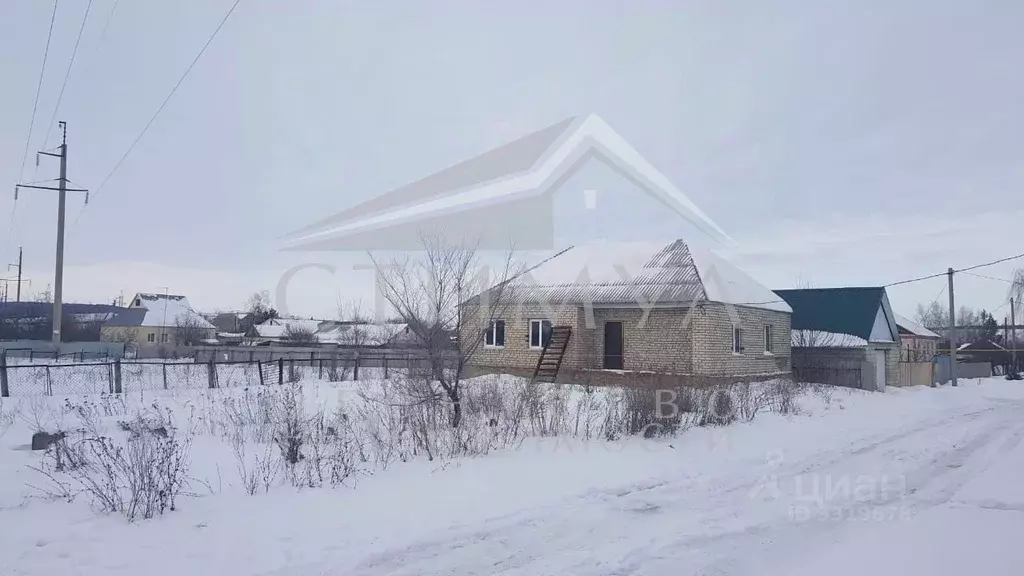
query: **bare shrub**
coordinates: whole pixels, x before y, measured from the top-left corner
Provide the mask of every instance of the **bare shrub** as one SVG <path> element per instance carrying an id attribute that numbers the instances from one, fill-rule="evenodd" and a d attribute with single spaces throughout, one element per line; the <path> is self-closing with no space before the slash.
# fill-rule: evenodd
<path id="1" fill-rule="evenodd" d="M 36 469 L 49 479 L 60 495 L 70 500 L 79 494 L 87 494 L 92 505 L 100 511 L 121 513 L 130 521 L 140 518 L 146 519 L 175 509 L 177 498 L 186 487 L 191 435 L 179 435 L 170 411 L 154 405 L 151 411 L 140 413 L 133 419 L 118 424 L 126 436 L 122 442 L 105 435 L 95 435 L 100 427 L 93 419 L 94 412 L 81 407 L 76 411 L 84 416 L 83 427 L 75 436 L 68 435 L 52 445 L 42 466 Z"/>
<path id="2" fill-rule="evenodd" d="M 268 443 L 261 446 L 250 459 L 247 447 L 247 441 L 242 433 L 231 435 L 231 443 L 236 462 L 236 468 L 244 489 L 248 495 L 255 495 L 261 486 L 266 494 L 270 488 L 276 481 L 280 468 L 279 454 L 274 445 Z"/>
<path id="3" fill-rule="evenodd" d="M 0 439 L 2 439 L 6 433 L 13 425 L 19 414 L 19 407 L 11 402 L 0 398 Z"/>

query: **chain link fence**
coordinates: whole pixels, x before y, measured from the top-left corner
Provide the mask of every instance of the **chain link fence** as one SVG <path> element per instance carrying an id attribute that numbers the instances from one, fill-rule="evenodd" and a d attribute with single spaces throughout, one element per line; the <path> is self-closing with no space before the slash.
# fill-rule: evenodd
<path id="1" fill-rule="evenodd" d="M 0 357 L 0 396 L 67 395 L 138 392 L 143 391 L 245 387 L 280 384 L 314 380 L 337 382 L 352 380 L 372 380 L 387 379 L 420 366 L 425 360 L 421 357 L 405 353 L 396 355 L 379 352 L 339 357 L 305 359 L 299 358 L 287 359 L 198 363 L 193 361 L 129 361 L 115 360 L 100 362 L 49 362 L 44 364 L 13 361 Z"/>

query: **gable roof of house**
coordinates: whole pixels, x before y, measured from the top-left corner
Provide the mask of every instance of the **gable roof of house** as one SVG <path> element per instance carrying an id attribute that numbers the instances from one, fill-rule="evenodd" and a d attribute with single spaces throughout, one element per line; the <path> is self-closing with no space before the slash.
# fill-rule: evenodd
<path id="1" fill-rule="evenodd" d="M 901 333 L 909 334 L 918 337 L 939 339 L 941 336 L 904 316 L 894 313 L 894 317 L 897 325 Z"/>
<path id="2" fill-rule="evenodd" d="M 121 311 L 104 324 L 110 326 L 175 327 L 185 322 L 192 324 L 201 329 L 215 329 L 213 325 L 202 316 L 193 310 L 185 296 L 142 293 L 137 293 L 132 302 L 139 300 L 141 304 Z"/>
<path id="3" fill-rule="evenodd" d="M 847 288 L 821 288 L 774 290 L 776 294 L 787 302 L 792 308 L 791 326 L 793 330 L 809 330 L 852 335 L 866 341 L 870 340 L 880 306 L 884 309 L 887 299 L 884 287 L 849 287 Z"/>
<path id="4" fill-rule="evenodd" d="M 768 289 L 724 259 L 707 249 L 690 245 L 681 240 L 658 242 L 614 242 L 600 241 L 573 246 L 547 259 L 508 282 L 502 295 L 517 303 L 545 303 L 556 306 L 566 303 L 591 303 L 600 305 L 679 304 L 688 305 L 704 301 L 717 302 L 788 312 L 789 306 Z"/>
<path id="5" fill-rule="evenodd" d="M 638 153 L 633 147 L 598 116 L 592 114 L 586 117 L 571 117 L 506 144 L 295 231 L 290 234 L 286 249 L 315 249 L 327 240 L 416 220 L 541 194 L 557 186 L 591 158 L 599 160 L 653 196 L 708 235 L 720 241 L 732 243 L 732 239 L 666 177 Z"/>

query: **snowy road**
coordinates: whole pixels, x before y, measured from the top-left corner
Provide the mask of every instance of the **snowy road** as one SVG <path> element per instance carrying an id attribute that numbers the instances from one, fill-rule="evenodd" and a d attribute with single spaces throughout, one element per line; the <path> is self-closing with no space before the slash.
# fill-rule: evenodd
<path id="1" fill-rule="evenodd" d="M 286 576 L 479 575 L 531 576 L 552 575 L 821 575 L 896 574 L 914 576 L 1019 574 L 1024 551 L 1017 541 L 1024 530 L 1024 385 L 993 379 L 956 388 L 897 390 L 882 395 L 838 391 L 830 406 L 814 405 L 798 416 L 765 415 L 748 424 L 691 430 L 672 440 L 574 443 L 546 439 L 525 445 L 519 450 L 445 465 L 423 462 L 396 465 L 361 482 L 356 489 L 292 491 L 284 488 L 256 497 L 225 493 L 186 501 L 178 511 L 158 520 L 129 524 L 114 516 L 98 517 L 83 506 L 34 501 L 24 506 L 0 506 L 0 574 L 172 575 L 193 574 Z"/>
<path id="2" fill-rule="evenodd" d="M 435 574 L 533 576 L 543 574 L 605 575 L 616 574 L 672 575 L 683 574 L 865 574 L 960 574 L 983 566 L 985 574 L 1017 574 L 1024 555 L 1015 540 L 1024 530 L 1024 399 L 995 398 L 903 425 L 898 431 L 871 435 L 788 462 L 783 451 L 769 455 L 765 465 L 722 478 L 691 479 L 670 474 L 619 487 L 595 490 L 517 514 L 490 519 L 477 527 L 444 531 L 428 539 L 374 553 L 339 572 L 321 562 L 290 574 L 416 575 Z"/>

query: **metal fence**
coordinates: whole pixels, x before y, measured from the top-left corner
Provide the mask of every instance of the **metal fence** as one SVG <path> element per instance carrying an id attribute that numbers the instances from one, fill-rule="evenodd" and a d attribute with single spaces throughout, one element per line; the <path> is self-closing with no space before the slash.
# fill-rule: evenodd
<path id="1" fill-rule="evenodd" d="M 325 358 L 288 359 L 217 362 L 171 361 L 129 361 L 115 360 L 103 362 L 49 363 L 42 364 L 9 362 L 0 355 L 0 396 L 100 394 L 105 393 L 126 393 L 153 390 L 178 390 L 239 387 L 281 384 L 306 380 L 342 381 L 346 380 L 387 379 L 398 373 L 429 366 L 429 361 L 423 355 L 380 352 L 374 353 L 356 353 Z"/>

